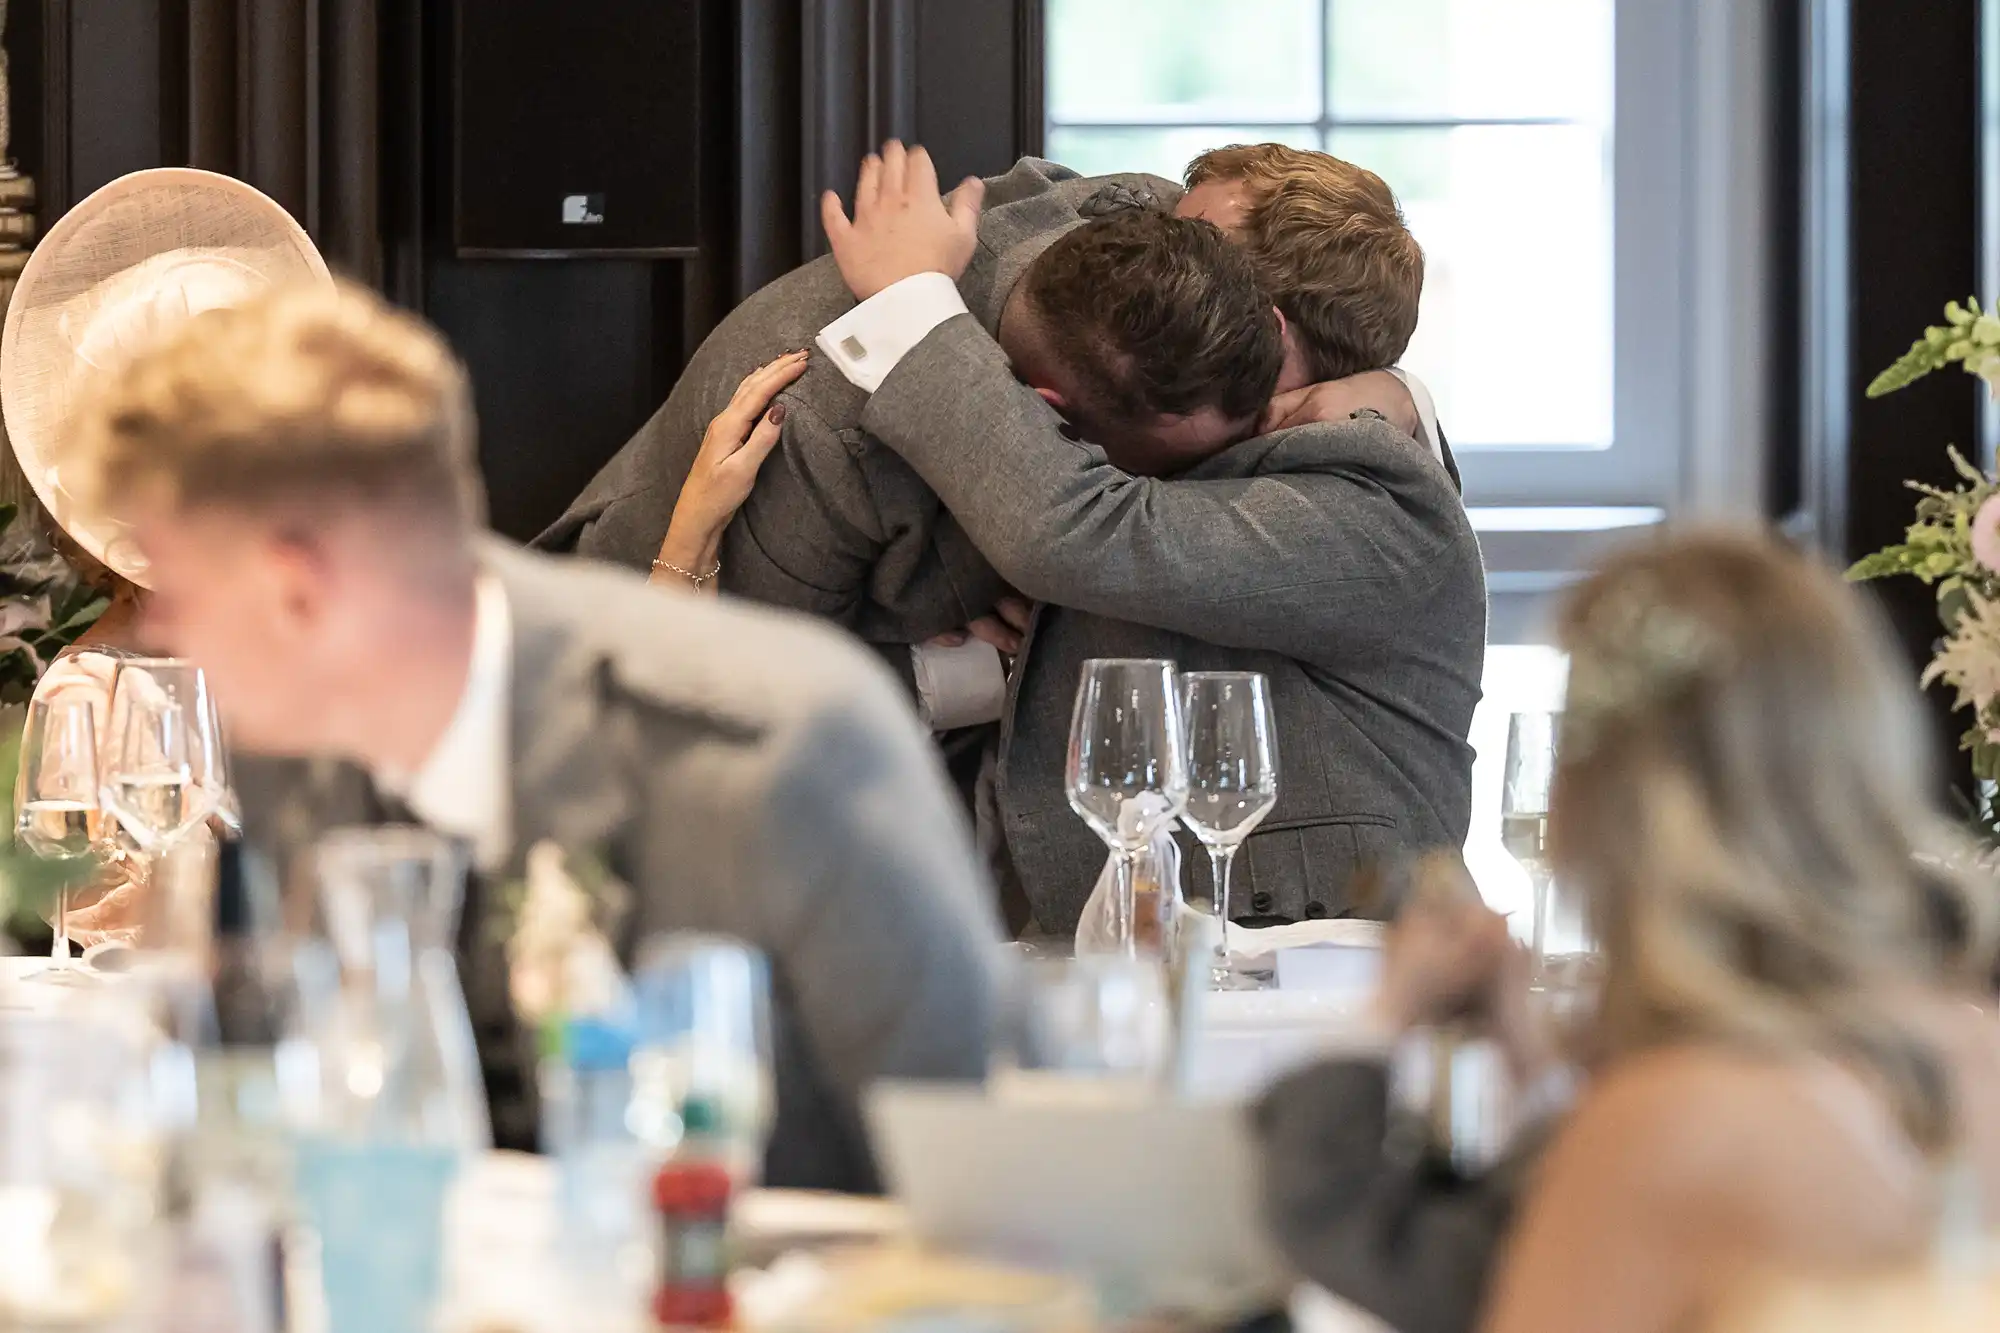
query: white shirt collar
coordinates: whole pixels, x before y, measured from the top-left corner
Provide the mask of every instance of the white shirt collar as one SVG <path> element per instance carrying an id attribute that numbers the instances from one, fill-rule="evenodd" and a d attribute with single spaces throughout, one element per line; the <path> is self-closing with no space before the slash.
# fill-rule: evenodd
<path id="1" fill-rule="evenodd" d="M 474 638 L 466 683 L 452 720 L 424 764 L 407 783 L 381 774 L 382 785 L 400 793 L 417 817 L 440 834 L 467 840 L 479 868 L 492 870 L 505 864 L 512 845 L 509 714 L 512 661 L 511 614 L 503 587 L 491 573 L 482 573 L 477 580 Z"/>

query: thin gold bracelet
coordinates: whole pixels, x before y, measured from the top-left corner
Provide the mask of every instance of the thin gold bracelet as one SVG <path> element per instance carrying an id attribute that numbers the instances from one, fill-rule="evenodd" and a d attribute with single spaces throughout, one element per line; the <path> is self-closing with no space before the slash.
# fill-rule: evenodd
<path id="1" fill-rule="evenodd" d="M 696 591 L 700 591 L 704 586 L 718 577 L 722 567 L 719 558 L 707 573 L 699 574 L 662 560 L 654 559 L 651 566 L 654 571 L 665 571 L 678 576 L 688 581 Z"/>

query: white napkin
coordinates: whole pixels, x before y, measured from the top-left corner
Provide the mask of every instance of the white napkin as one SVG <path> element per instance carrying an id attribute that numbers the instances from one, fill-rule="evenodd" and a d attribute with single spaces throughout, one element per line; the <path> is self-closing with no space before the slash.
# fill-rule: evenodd
<path id="1" fill-rule="evenodd" d="M 1386 924 L 1381 922 L 1341 918 L 1333 919 L 1305 920 L 1277 926 L 1254 928 L 1232 923 L 1228 926 L 1230 951 L 1233 957 L 1252 958 L 1270 955 L 1282 950 L 1320 944 L 1329 944 L 1380 949 L 1385 940 Z"/>
<path id="2" fill-rule="evenodd" d="M 1115 890 L 1117 878 L 1116 856 L 1108 858 L 1082 913 L 1076 931 L 1074 951 L 1078 956 L 1117 952 L 1113 939 Z M 1168 818 L 1158 826 L 1147 849 L 1136 857 L 1135 883 L 1153 882 L 1174 895 L 1174 917 L 1190 912 L 1181 891 L 1181 852 L 1172 835 L 1174 821 Z M 1166 808 L 1165 799 L 1155 794 L 1145 793 L 1126 802 L 1120 812 L 1121 830 L 1131 831 Z"/>

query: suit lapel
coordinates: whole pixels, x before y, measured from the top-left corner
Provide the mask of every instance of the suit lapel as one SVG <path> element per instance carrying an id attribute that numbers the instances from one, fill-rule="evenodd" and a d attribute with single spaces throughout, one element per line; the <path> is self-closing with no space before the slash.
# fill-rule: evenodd
<path id="1" fill-rule="evenodd" d="M 510 787 L 514 835 L 509 874 L 520 874 L 529 848 L 550 839 L 572 854 L 604 855 L 605 845 L 631 814 L 632 790 L 625 778 L 631 752 L 621 719 L 607 709 L 610 662 L 572 623 L 572 613 L 520 558 L 501 553 L 486 561 L 500 578 L 508 598 L 513 632 L 509 727 Z"/>

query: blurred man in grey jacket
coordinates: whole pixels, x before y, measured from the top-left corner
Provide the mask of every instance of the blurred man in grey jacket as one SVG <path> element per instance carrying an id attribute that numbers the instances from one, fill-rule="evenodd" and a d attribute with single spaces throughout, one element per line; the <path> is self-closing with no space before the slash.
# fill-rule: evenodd
<path id="1" fill-rule="evenodd" d="M 766 1170 L 770 1184 L 863 1191 L 879 1187 L 859 1111 L 865 1086 L 881 1077 L 980 1079 L 985 1069 L 999 931 L 934 751 L 880 665 L 843 636 L 804 619 L 662 592 L 623 572 L 529 555 L 482 537 L 470 394 L 462 370 L 433 330 L 354 288 L 277 292 L 237 308 L 208 311 L 136 363 L 74 433 L 72 474 L 132 527 L 152 566 L 149 636 L 204 665 L 241 748 L 299 760 L 240 780 L 252 843 L 300 848 L 327 825 L 404 813 L 468 845 L 487 885 L 467 902 L 459 960 L 501 1146 L 534 1146 L 533 1045 L 513 1022 L 506 955 L 509 908 L 492 881 L 518 877 L 527 852 L 543 842 L 601 862 L 635 890 L 623 947 L 652 932 L 701 930 L 742 938 L 771 960 L 778 1105 Z"/>

